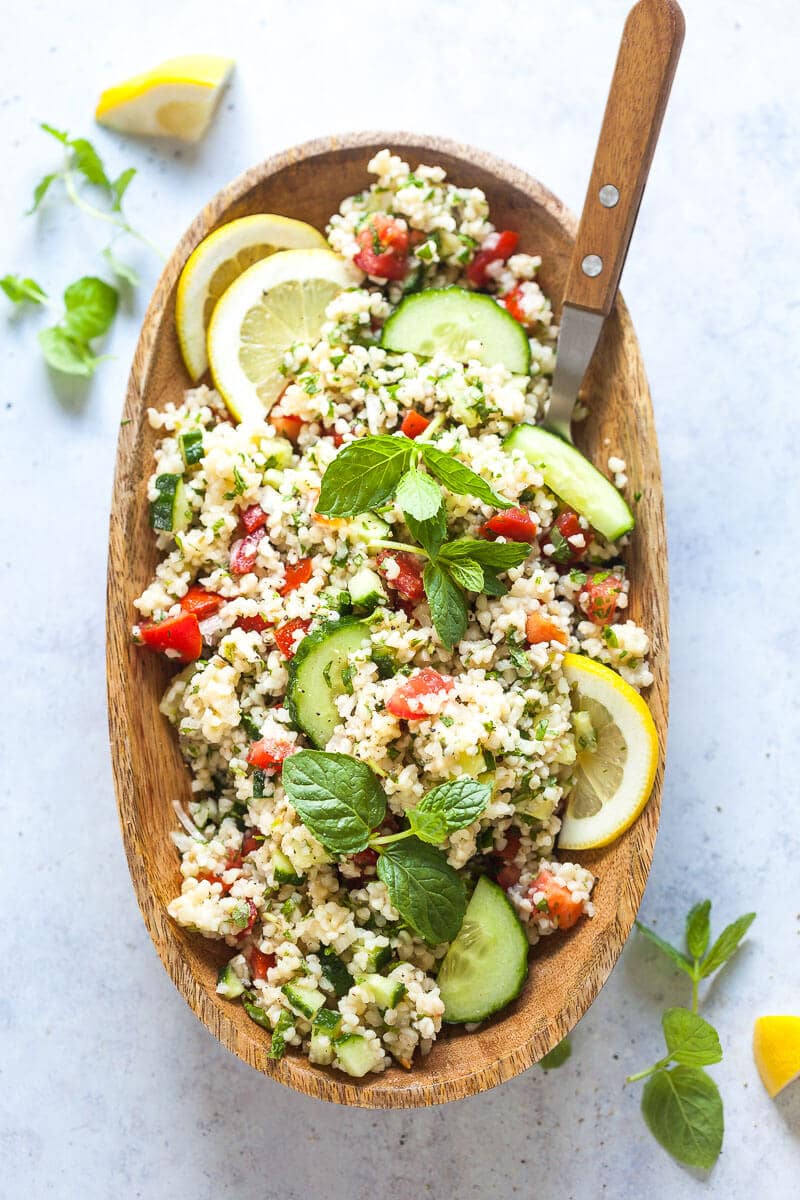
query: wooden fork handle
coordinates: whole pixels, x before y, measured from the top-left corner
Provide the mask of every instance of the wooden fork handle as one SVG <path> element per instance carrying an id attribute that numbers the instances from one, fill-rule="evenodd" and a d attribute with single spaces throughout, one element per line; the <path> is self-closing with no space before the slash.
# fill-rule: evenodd
<path id="1" fill-rule="evenodd" d="M 676 0 L 639 0 L 627 17 L 605 111 L 599 141 L 567 279 L 564 302 L 605 315 L 611 312 L 672 84 L 684 36 L 684 16 Z"/>

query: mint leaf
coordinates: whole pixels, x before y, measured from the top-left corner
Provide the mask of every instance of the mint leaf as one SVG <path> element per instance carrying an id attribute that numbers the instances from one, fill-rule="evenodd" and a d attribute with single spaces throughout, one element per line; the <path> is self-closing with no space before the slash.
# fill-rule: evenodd
<path id="1" fill-rule="evenodd" d="M 571 1057 L 572 1049 L 569 1039 L 565 1038 L 540 1060 L 539 1064 L 543 1069 L 548 1070 L 555 1069 L 561 1066 Z"/>
<path id="2" fill-rule="evenodd" d="M 442 547 L 441 558 L 453 562 L 468 559 L 495 571 L 506 570 L 518 566 L 528 558 L 531 552 L 531 546 L 526 543 L 508 542 L 504 543 L 468 537 L 462 537 L 449 542 Z"/>
<path id="3" fill-rule="evenodd" d="M 448 572 L 453 580 L 466 590 L 476 592 L 482 591 L 484 579 L 483 569 L 476 563 L 466 559 L 448 564 Z"/>
<path id="4" fill-rule="evenodd" d="M 679 1066 L 669 1070 L 659 1070 L 648 1081 L 643 1090 L 641 1107 L 644 1118 L 654 1137 L 675 1159 L 689 1166 L 708 1169 L 713 1166 L 721 1150 L 724 1128 L 723 1105 L 717 1086 L 704 1070 L 696 1067 Z"/>
<path id="5" fill-rule="evenodd" d="M 378 861 L 377 876 L 385 883 L 392 903 L 406 923 L 430 945 L 452 941 L 460 931 L 466 908 L 466 900 L 462 880 L 440 852 L 413 837 L 386 846 Z"/>
<path id="6" fill-rule="evenodd" d="M 683 1007 L 674 1007 L 666 1010 L 661 1018 L 666 1045 L 671 1057 L 677 1062 L 686 1066 L 705 1066 L 722 1061 L 723 1054 L 718 1034 L 712 1025 L 697 1014 Z"/>
<path id="7" fill-rule="evenodd" d="M 513 507 L 513 503 L 498 495 L 482 477 L 451 455 L 427 443 L 421 443 L 418 447 L 429 470 L 442 484 L 455 494 L 471 496 L 486 503 L 502 509 Z"/>
<path id="8" fill-rule="evenodd" d="M 130 167 L 122 172 L 116 179 L 110 182 L 110 189 L 113 201 L 112 206 L 113 210 L 118 212 L 121 211 L 122 201 L 124 195 L 130 183 L 137 173 L 136 168 Z"/>
<path id="9" fill-rule="evenodd" d="M 59 176 L 59 172 L 54 172 L 43 177 L 35 187 L 33 195 L 33 201 L 31 206 L 27 211 L 28 216 L 36 211 L 44 198 L 51 185 Z"/>
<path id="10" fill-rule="evenodd" d="M 434 516 L 424 521 L 417 521 L 407 513 L 404 514 L 406 524 L 412 536 L 426 551 L 431 557 L 435 558 L 447 535 L 445 511 L 443 505 Z"/>
<path id="11" fill-rule="evenodd" d="M 31 278 L 8 274 L 0 279 L 0 286 L 9 300 L 16 304 L 27 302 L 41 304 L 47 299 L 47 294 L 36 281 Z"/>
<path id="12" fill-rule="evenodd" d="M 335 854 L 350 854 L 366 848 L 371 831 L 383 820 L 386 808 L 386 797 L 377 778 L 368 766 L 347 755 L 318 751 L 302 750 L 284 761 L 282 777 L 286 795 L 303 822 L 326 849 Z"/>
<path id="13" fill-rule="evenodd" d="M 508 587 L 503 581 L 499 579 L 496 570 L 489 567 L 483 566 L 483 584 L 482 591 L 489 596 L 500 596 L 505 595 L 508 591 Z"/>
<path id="14" fill-rule="evenodd" d="M 96 277 L 83 277 L 67 287 L 64 293 L 66 313 L 64 320 L 64 328 L 67 334 L 74 339 L 86 342 L 105 333 L 112 322 L 117 310 L 118 296 L 116 289 L 106 282 Z"/>
<path id="15" fill-rule="evenodd" d="M 102 251 L 102 255 L 106 260 L 110 268 L 117 277 L 134 287 L 139 284 L 140 278 L 135 269 L 119 259 L 113 252 L 113 248 L 109 246 Z"/>
<path id="16" fill-rule="evenodd" d="M 431 476 L 412 466 L 401 478 L 397 486 L 396 495 L 396 502 L 405 514 L 421 522 L 433 518 L 442 507 L 442 496 L 439 488 Z"/>
<path id="17" fill-rule="evenodd" d="M 70 139 L 68 144 L 73 154 L 73 162 L 75 169 L 82 173 L 89 182 L 97 186 L 107 189 L 111 189 L 111 184 L 99 155 L 92 144 L 85 138 Z"/>
<path id="18" fill-rule="evenodd" d="M 714 943 L 700 967 L 700 977 L 705 978 L 724 964 L 737 950 L 740 942 L 755 918 L 756 913 L 749 913 L 742 916 L 726 927 Z"/>
<path id="19" fill-rule="evenodd" d="M 414 442 L 403 437 L 381 435 L 359 439 L 342 448 L 327 469 L 323 478 L 317 510 L 321 515 L 346 517 L 355 516 L 387 501 L 392 495 L 416 452 Z"/>
<path id="20" fill-rule="evenodd" d="M 421 841 L 435 845 L 441 844 L 447 836 L 448 830 L 446 815 L 443 811 L 427 810 L 420 805 L 416 808 L 408 810 L 406 814 L 408 818 L 410 827 Z"/>
<path id="21" fill-rule="evenodd" d="M 691 957 L 695 959 L 701 959 L 707 950 L 710 934 L 710 922 L 709 917 L 711 905 L 711 900 L 706 900 L 692 907 L 687 917 L 686 924 L 686 938 L 687 948 Z"/>
<path id="22" fill-rule="evenodd" d="M 693 964 L 685 955 L 637 920 L 636 927 L 678 967 L 692 978 L 693 975 Z"/>
<path id="23" fill-rule="evenodd" d="M 432 562 L 427 562 L 423 574 L 423 584 L 430 608 L 432 621 L 445 648 L 449 651 L 462 638 L 469 622 L 465 597 L 457 585 L 441 567 Z"/>
<path id="24" fill-rule="evenodd" d="M 441 813 L 445 820 L 445 831 L 449 833 L 468 826 L 478 819 L 485 809 L 491 796 L 492 790 L 491 786 L 468 777 L 462 777 L 439 785 L 425 795 L 415 809 L 409 810 L 407 814 L 411 820 L 412 815 L 419 812 Z"/>
<path id="25" fill-rule="evenodd" d="M 65 131 L 59 131 L 52 126 L 46 123 L 40 123 L 40 128 L 44 131 L 52 136 L 65 145 L 69 142 L 69 134 Z"/>
<path id="26" fill-rule="evenodd" d="M 59 372 L 88 378 L 92 376 L 97 366 L 105 356 L 95 356 L 85 342 L 71 337 L 59 325 L 39 331 L 38 340 L 47 364 Z"/>

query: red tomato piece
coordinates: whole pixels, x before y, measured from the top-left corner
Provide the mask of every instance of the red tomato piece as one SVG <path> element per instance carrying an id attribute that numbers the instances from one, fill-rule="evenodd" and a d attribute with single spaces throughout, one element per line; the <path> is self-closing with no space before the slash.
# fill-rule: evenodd
<path id="1" fill-rule="evenodd" d="M 492 263 L 500 260 L 504 261 L 515 251 L 519 241 L 519 235 L 515 232 L 506 230 L 489 234 L 483 243 L 480 250 L 476 253 L 466 272 L 468 280 L 477 287 L 485 286 L 488 278 L 486 268 Z"/>
<path id="2" fill-rule="evenodd" d="M 297 415 L 284 413 L 275 405 L 270 412 L 267 419 L 277 433 L 294 443 L 298 440 L 301 430 L 306 423 Z"/>
<path id="3" fill-rule="evenodd" d="M 575 925 L 583 913 L 582 901 L 575 899 L 567 887 L 556 880 L 552 873 L 546 870 L 541 870 L 529 887 L 528 896 L 532 902 L 535 892 L 544 892 L 548 915 L 555 919 L 560 929 L 568 929 Z"/>
<path id="4" fill-rule="evenodd" d="M 300 559 L 297 563 L 285 565 L 285 581 L 279 590 L 280 596 L 285 596 L 310 579 L 312 574 L 313 562 L 310 557 Z"/>
<path id="5" fill-rule="evenodd" d="M 592 537 L 591 531 L 583 528 L 580 524 L 577 513 L 570 509 L 564 509 L 557 517 L 551 529 L 551 541 L 555 547 L 555 551 L 552 557 L 557 563 L 568 564 L 573 563 L 584 558 Z M 581 535 L 584 540 L 584 546 L 575 546 L 567 539 Z M 555 541 L 553 539 L 553 530 L 556 530 Z"/>
<path id="6" fill-rule="evenodd" d="M 272 954 L 266 954 L 256 947 L 252 947 L 249 956 L 249 961 L 251 976 L 253 980 L 260 980 L 265 981 L 267 977 L 267 971 L 276 965 L 276 956 Z"/>
<path id="7" fill-rule="evenodd" d="M 247 763 L 261 769 L 271 769 L 280 768 L 285 758 L 295 753 L 298 748 L 295 744 L 274 739 L 266 738 L 252 743 L 247 754 Z"/>
<path id="8" fill-rule="evenodd" d="M 503 296 L 503 303 L 510 315 L 524 326 L 529 323 L 529 319 L 526 314 L 522 304 L 524 294 L 522 289 L 519 285 Z"/>
<path id="9" fill-rule="evenodd" d="M 521 873 L 521 868 L 512 863 L 505 863 L 496 874 L 496 880 L 499 886 L 506 890 L 516 885 L 519 881 Z"/>
<path id="10" fill-rule="evenodd" d="M 295 656 L 295 635 L 299 629 L 307 633 L 311 623 L 308 619 L 296 618 L 277 627 L 274 636 L 278 648 L 287 659 Z"/>
<path id="11" fill-rule="evenodd" d="M 260 847 L 263 842 L 263 836 L 255 828 L 248 828 L 243 835 L 241 850 L 241 858 L 246 857 Z"/>
<path id="12" fill-rule="evenodd" d="M 194 661 L 200 657 L 202 650 L 202 636 L 199 629 L 198 618 L 194 613 L 181 612 L 178 616 L 172 617 L 160 622 L 148 622 L 140 626 L 142 642 L 150 648 L 164 653 L 168 652 L 186 662 Z"/>
<path id="13" fill-rule="evenodd" d="M 417 438 L 427 429 L 430 424 L 430 420 L 423 415 L 413 410 L 409 410 L 405 415 L 400 426 L 401 433 L 412 440 Z"/>
<path id="14" fill-rule="evenodd" d="M 257 632 L 262 633 L 269 627 L 267 621 L 259 614 L 251 617 L 240 617 L 236 622 L 236 627 L 240 628 L 246 632 Z"/>
<path id="15" fill-rule="evenodd" d="M 259 543 L 265 535 L 264 529 L 255 529 L 240 540 L 236 541 L 231 548 L 230 561 L 230 569 L 232 574 L 241 576 L 252 571 L 255 565 Z"/>
<path id="16" fill-rule="evenodd" d="M 390 587 L 396 591 L 403 600 L 411 601 L 417 603 L 424 598 L 423 571 L 423 564 L 419 556 L 405 551 L 381 550 L 377 557 L 378 570 L 386 579 Z M 400 572 L 391 578 L 385 565 L 390 560 L 397 563 Z"/>
<path id="17" fill-rule="evenodd" d="M 530 645 L 555 641 L 565 646 L 568 644 L 568 635 L 558 626 L 537 610 L 529 613 L 526 619 L 526 635 Z"/>
<path id="18" fill-rule="evenodd" d="M 211 884 L 219 883 L 222 889 L 222 895 L 227 895 L 233 884 L 225 882 L 220 875 L 205 870 L 198 873 L 197 879 L 207 881 Z"/>
<path id="19" fill-rule="evenodd" d="M 440 709 L 446 696 L 455 687 L 452 677 L 443 676 L 433 668 L 425 667 L 415 673 L 393 693 L 386 705 L 388 712 L 402 720 L 420 720 L 435 715 L 423 706 L 421 698 L 436 695 L 441 697 Z"/>
<path id="20" fill-rule="evenodd" d="M 200 622 L 215 614 L 225 602 L 224 597 L 209 591 L 198 585 L 191 586 L 181 601 L 181 608 L 186 613 L 194 614 Z"/>
<path id="21" fill-rule="evenodd" d="M 514 831 L 511 831 L 506 834 L 506 845 L 502 850 L 494 851 L 497 855 L 505 860 L 509 861 L 517 857 L 520 846 L 520 834 Z"/>
<path id="22" fill-rule="evenodd" d="M 510 541 L 525 543 L 532 543 L 538 535 L 538 527 L 528 510 L 522 507 L 515 507 L 497 513 L 481 526 L 480 533 L 485 537 L 496 537 L 501 536 Z"/>
<path id="23" fill-rule="evenodd" d="M 606 626 L 613 621 L 622 587 L 622 581 L 619 576 L 606 572 L 597 572 L 586 581 L 579 594 L 579 602 L 590 620 L 596 624 Z"/>
<path id="24" fill-rule="evenodd" d="M 267 519 L 267 515 L 260 505 L 254 504 L 246 508 L 240 512 L 240 517 L 242 525 L 247 533 L 251 533 L 265 526 Z"/>
<path id="25" fill-rule="evenodd" d="M 354 263 L 367 274 L 376 277 L 395 281 L 404 279 L 408 271 L 408 258 L 409 236 L 405 221 L 401 221 L 381 213 L 377 213 L 372 216 L 367 224 L 356 236 L 360 248 L 354 259 Z"/>

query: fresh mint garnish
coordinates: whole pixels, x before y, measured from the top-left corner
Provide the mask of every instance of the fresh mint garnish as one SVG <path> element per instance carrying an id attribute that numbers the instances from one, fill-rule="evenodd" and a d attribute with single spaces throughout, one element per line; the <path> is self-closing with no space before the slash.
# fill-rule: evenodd
<path id="1" fill-rule="evenodd" d="M 452 941 L 457 935 L 462 925 L 466 908 L 466 898 L 462 881 L 440 852 L 416 838 L 411 838 L 405 841 L 387 845 L 380 857 L 377 866 L 378 877 L 385 883 L 391 901 L 405 922 L 427 942 L 433 944 Z"/>
<path id="2" fill-rule="evenodd" d="M 47 294 L 36 281 L 28 277 L 8 274 L 0 279 L 0 287 L 11 302 L 15 304 L 21 304 L 26 302 L 40 305 L 45 303 L 47 299 Z"/>

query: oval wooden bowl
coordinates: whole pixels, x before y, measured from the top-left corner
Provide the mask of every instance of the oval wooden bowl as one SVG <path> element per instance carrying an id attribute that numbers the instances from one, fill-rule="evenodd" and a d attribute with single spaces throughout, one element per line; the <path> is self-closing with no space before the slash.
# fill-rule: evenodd
<path id="1" fill-rule="evenodd" d="M 172 728 L 157 710 L 171 668 L 161 657 L 141 652 L 131 643 L 132 601 L 150 580 L 157 558 L 149 525 L 146 491 L 155 437 L 146 420 L 146 408 L 178 400 L 188 383 L 174 329 L 175 288 L 182 267 L 193 248 L 218 224 L 254 212 L 269 211 L 303 219 L 322 229 L 343 198 L 365 187 L 367 160 L 385 145 L 411 163 L 440 163 L 453 181 L 485 190 L 496 226 L 519 230 L 523 250 L 542 255 L 541 284 L 554 301 L 561 296 L 575 229 L 574 219 L 551 193 L 526 174 L 486 153 L 448 141 L 403 133 L 366 133 L 307 142 L 248 171 L 206 205 L 177 246 L 157 286 L 145 318 L 131 372 L 119 442 L 111 518 L 108 584 L 107 655 L 111 746 L 118 804 L 130 871 L 147 928 L 172 979 L 195 1013 L 221 1042 L 251 1066 L 309 1095 L 341 1103 L 371 1107 L 415 1107 L 461 1098 L 495 1086 L 535 1063 L 568 1033 L 594 1000 L 619 956 L 637 911 L 650 867 L 659 814 L 667 724 L 667 557 L 659 460 L 648 386 L 634 330 L 621 298 L 608 321 L 585 388 L 592 415 L 577 430 L 582 448 L 602 467 L 611 453 L 625 458 L 632 489 L 642 492 L 636 508 L 638 523 L 626 556 L 632 582 L 630 614 L 652 635 L 655 681 L 647 697 L 660 735 L 663 754 L 653 794 L 643 814 L 623 837 L 603 851 L 576 856 L 599 877 L 595 893 L 596 915 L 566 935 L 544 939 L 533 952 L 529 979 L 519 1001 L 475 1033 L 447 1032 L 409 1073 L 397 1067 L 357 1082 L 292 1055 L 277 1063 L 267 1058 L 268 1037 L 239 1007 L 216 994 L 216 968 L 230 950 L 179 929 L 166 915 L 167 902 L 180 890 L 179 859 L 168 836 L 175 823 L 172 800 L 189 798 L 189 781 Z"/>

